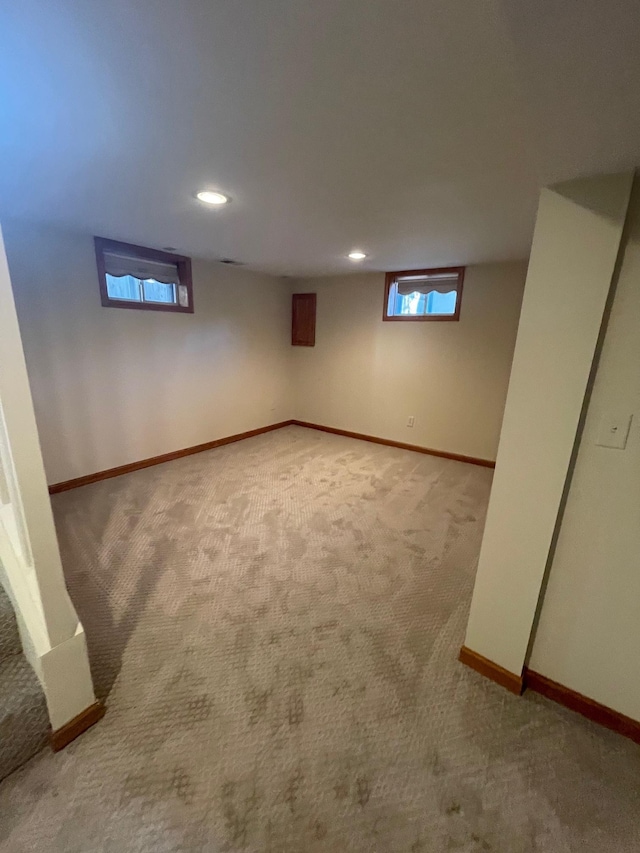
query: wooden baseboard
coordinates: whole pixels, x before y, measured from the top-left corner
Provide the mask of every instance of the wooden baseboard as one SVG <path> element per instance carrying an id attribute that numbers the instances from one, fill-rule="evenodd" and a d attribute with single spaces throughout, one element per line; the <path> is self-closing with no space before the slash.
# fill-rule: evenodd
<path id="1" fill-rule="evenodd" d="M 57 752 L 65 747 L 76 738 L 100 720 L 105 714 L 105 706 L 98 700 L 58 730 L 50 732 L 50 743 L 53 750 Z"/>
<path id="2" fill-rule="evenodd" d="M 505 669 L 497 664 L 463 645 L 459 654 L 459 661 L 470 667 L 480 674 L 492 680 L 516 695 L 521 695 L 524 689 L 524 680 L 522 675 L 519 676 Z"/>
<path id="3" fill-rule="evenodd" d="M 293 419 L 290 423 L 296 425 L 308 428 L 388 446 L 417 452 L 434 456 L 477 465 L 489 468 L 495 468 L 495 461 L 425 447 L 350 431 Z"/>
<path id="4" fill-rule="evenodd" d="M 640 722 L 632 719 L 548 678 L 540 673 L 526 669 L 524 675 L 525 688 L 532 690 L 572 710 L 591 720 L 640 744 Z"/>
<path id="5" fill-rule="evenodd" d="M 212 441 L 149 458 L 51 485 L 49 487 L 49 493 L 54 494 L 125 474 L 201 452 L 268 432 L 290 425 L 294 422 L 289 420 L 218 439 Z"/>
<path id="6" fill-rule="evenodd" d="M 50 485 L 49 493 L 54 494 L 122 475 L 208 450 L 285 427 L 290 425 L 294 425 L 384 445 L 491 468 L 495 467 L 495 461 L 452 453 L 340 429 L 293 419 L 274 424 L 152 457 L 80 477 Z"/>

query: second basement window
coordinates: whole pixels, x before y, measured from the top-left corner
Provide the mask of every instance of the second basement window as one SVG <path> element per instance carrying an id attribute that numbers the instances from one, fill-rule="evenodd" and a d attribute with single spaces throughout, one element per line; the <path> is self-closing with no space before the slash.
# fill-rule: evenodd
<path id="1" fill-rule="evenodd" d="M 415 321 L 442 320 L 459 320 L 465 267 L 450 267 L 387 273 L 385 287 L 384 320 Z"/>
<path id="2" fill-rule="evenodd" d="M 193 313 L 191 263 L 190 258 L 168 252 L 146 248 L 122 242 L 95 237 L 95 246 L 102 306 L 185 313 Z"/>

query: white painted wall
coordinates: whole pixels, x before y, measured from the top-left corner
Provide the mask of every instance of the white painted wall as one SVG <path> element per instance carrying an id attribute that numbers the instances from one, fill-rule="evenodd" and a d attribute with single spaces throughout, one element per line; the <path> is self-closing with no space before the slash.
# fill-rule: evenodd
<path id="1" fill-rule="evenodd" d="M 18 620 L 25 653 L 41 681 L 53 730 L 58 729 L 95 701 L 83 628 L 70 601 L 65 584 L 46 482 L 36 423 L 2 237 L 0 232 L 0 463 L 3 485 L 0 501 L 0 580 L 12 599 Z"/>
<path id="2" fill-rule="evenodd" d="M 7 249 L 48 480 L 59 482 L 294 417 L 299 419 L 482 458 L 495 458 L 526 270 L 526 262 L 480 265 L 467 270 L 460 323 L 382 323 L 384 275 L 379 273 L 291 282 L 193 259 L 195 315 L 181 315 L 103 308 L 100 303 L 92 241 L 89 236 L 10 221 L 5 228 Z M 290 347 L 290 292 L 305 289 L 319 292 L 316 348 Z M 415 416 L 415 428 L 406 428 L 407 416 Z"/>
<path id="3" fill-rule="evenodd" d="M 317 292 L 316 344 L 314 348 L 293 347 L 294 410 L 298 419 L 431 448 L 493 460 L 496 454 L 526 272 L 526 262 L 478 265 L 466 270 L 460 322 L 383 323 L 384 273 L 375 273 L 301 280 L 292 283 L 292 292 Z M 415 416 L 415 427 L 406 428 L 408 416 Z"/>
<path id="4" fill-rule="evenodd" d="M 542 191 L 530 260 L 496 468 L 469 619 L 465 645 L 517 675 L 524 664 L 583 404 L 621 239 L 633 176 L 629 173 L 574 181 Z"/>
<path id="5" fill-rule="evenodd" d="M 193 259 L 195 314 L 187 315 L 101 307 L 92 237 L 84 235 L 8 221 L 5 226 L 6 245 L 41 440 L 48 483 L 59 482 L 292 418 L 289 377 L 290 341 L 290 289 L 280 279 Z"/>
<path id="6" fill-rule="evenodd" d="M 640 720 L 640 271 L 640 184 L 636 179 L 629 214 L 622 265 L 556 549 L 529 664 L 532 669 L 634 719 Z M 602 419 L 614 414 L 635 415 L 625 451 L 596 446 Z"/>

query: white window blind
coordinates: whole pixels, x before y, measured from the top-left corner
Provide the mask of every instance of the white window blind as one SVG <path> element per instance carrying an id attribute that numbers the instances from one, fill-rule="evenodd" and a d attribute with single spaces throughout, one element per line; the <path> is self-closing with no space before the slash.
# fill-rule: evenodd
<path id="1" fill-rule="evenodd" d="M 445 293 L 449 293 L 458 289 L 459 276 L 458 272 L 448 272 L 444 273 L 425 274 L 413 276 L 407 276 L 399 277 L 396 281 L 398 295 L 408 295 L 414 293 L 427 294 L 431 292 Z"/>
<path id="2" fill-rule="evenodd" d="M 166 263 L 155 260 L 137 258 L 113 252 L 104 251 L 104 261 L 106 274 L 116 277 L 132 276 L 143 281 L 152 280 L 165 284 L 179 284 L 180 278 L 177 264 Z"/>

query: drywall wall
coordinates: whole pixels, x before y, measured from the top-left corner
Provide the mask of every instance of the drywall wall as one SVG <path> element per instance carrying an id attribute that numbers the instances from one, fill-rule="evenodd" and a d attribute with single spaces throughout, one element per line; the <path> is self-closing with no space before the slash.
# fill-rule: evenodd
<path id="1" fill-rule="evenodd" d="M 629 212 L 621 269 L 561 526 L 529 665 L 532 669 L 634 719 L 640 720 L 640 620 L 637 613 L 640 600 L 640 372 L 638 356 L 640 349 L 640 185 L 636 179 Z M 603 420 L 619 417 L 623 420 L 631 414 L 634 418 L 625 450 L 613 449 L 597 445 Z"/>
<path id="2" fill-rule="evenodd" d="M 193 259 L 194 315 L 187 315 L 101 307 L 92 237 L 8 221 L 3 228 L 48 482 L 63 481 L 291 418 L 289 375 L 290 343 L 290 290 L 281 280 L 239 269 Z"/>
<path id="3" fill-rule="evenodd" d="M 316 346 L 312 348 L 293 347 L 294 410 L 298 419 L 422 446 L 491 460 L 495 459 L 514 346 L 526 271 L 526 262 L 476 265 L 466 269 L 460 322 L 383 323 L 384 273 L 377 273 L 299 280 L 292 284 L 292 292 L 317 292 Z M 414 428 L 406 427 L 409 416 L 416 418 Z"/>
<path id="4" fill-rule="evenodd" d="M 291 282 L 193 259 L 195 315 L 181 315 L 101 307 L 91 236 L 9 221 L 5 227 L 7 250 L 48 480 L 59 482 L 291 418 L 313 422 L 481 458 L 495 459 L 527 263 L 484 264 L 467 270 L 459 323 L 382 323 L 384 273 Z M 290 347 L 291 291 L 312 290 L 318 293 L 317 339 L 315 348 Z M 406 427 L 408 416 L 416 418 L 413 430 Z"/>
<path id="5" fill-rule="evenodd" d="M 552 541 L 566 482 L 604 313 L 614 273 L 633 177 L 632 173 L 572 181 L 541 192 L 496 468 L 464 645 L 519 676 L 525 662 Z"/>

